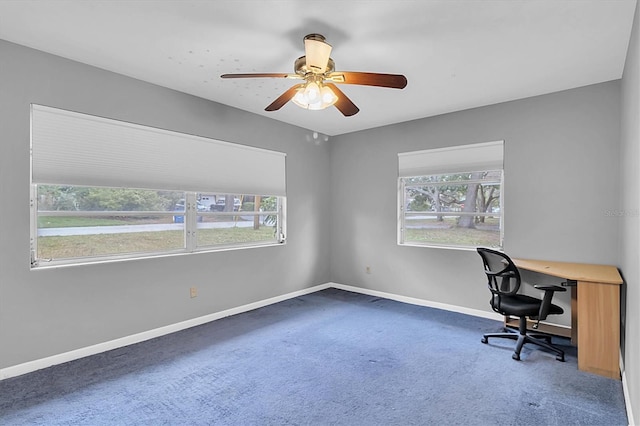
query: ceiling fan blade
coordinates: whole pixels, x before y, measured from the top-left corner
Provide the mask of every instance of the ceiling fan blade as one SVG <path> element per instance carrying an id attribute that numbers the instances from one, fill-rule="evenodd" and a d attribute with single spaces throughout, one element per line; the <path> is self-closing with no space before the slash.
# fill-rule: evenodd
<path id="1" fill-rule="evenodd" d="M 319 74 L 323 74 L 326 70 L 332 48 L 329 44 L 325 42 L 325 38 L 321 35 L 317 34 L 309 34 L 304 38 L 306 65 L 307 70 Z"/>
<path id="2" fill-rule="evenodd" d="M 401 89 L 407 86 L 407 80 L 405 76 L 396 74 L 386 74 L 362 72 L 334 72 L 325 77 L 325 78 L 335 83 L 349 84 L 373 86 Z"/>
<path id="3" fill-rule="evenodd" d="M 359 112 L 359 108 L 333 83 L 325 83 L 325 86 L 329 87 L 335 94 L 339 98 L 334 105 L 344 116 L 353 116 Z"/>
<path id="4" fill-rule="evenodd" d="M 237 74 L 224 74 L 219 77 L 226 79 L 231 78 L 280 78 L 300 79 L 303 77 L 296 74 L 274 73 L 246 73 L 244 74 L 241 73 Z"/>
<path id="5" fill-rule="evenodd" d="M 300 85 L 296 85 L 290 88 L 277 98 L 269 105 L 265 109 L 265 111 L 274 111 L 278 110 L 294 97 L 296 94 L 298 89 L 305 85 L 301 84 Z"/>

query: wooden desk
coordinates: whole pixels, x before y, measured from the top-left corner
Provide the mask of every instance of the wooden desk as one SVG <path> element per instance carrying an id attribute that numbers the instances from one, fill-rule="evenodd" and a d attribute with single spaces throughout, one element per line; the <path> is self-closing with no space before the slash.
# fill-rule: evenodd
<path id="1" fill-rule="evenodd" d="M 623 281 L 616 266 L 573 263 L 520 259 L 512 259 L 518 268 L 575 281 L 577 285 L 571 287 L 571 309 L 572 327 L 571 332 L 572 342 L 578 346 L 578 366 L 580 370 L 620 380 L 619 358 L 620 342 L 620 287 Z"/>

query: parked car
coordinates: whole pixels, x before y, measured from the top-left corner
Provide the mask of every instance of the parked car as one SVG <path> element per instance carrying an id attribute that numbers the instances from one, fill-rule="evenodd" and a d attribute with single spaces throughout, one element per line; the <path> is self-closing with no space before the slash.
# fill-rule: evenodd
<path id="1" fill-rule="evenodd" d="M 210 208 L 213 211 L 224 211 L 226 205 L 226 201 L 225 198 L 218 198 L 216 202 L 216 203 L 211 205 Z M 234 198 L 234 206 L 233 210 L 237 211 L 241 208 L 241 203 L 239 198 Z"/>
<path id="2" fill-rule="evenodd" d="M 176 223 L 184 223 L 184 215 L 174 215 L 173 218 L 173 222 Z M 174 207 L 174 211 L 178 211 L 182 212 L 186 211 L 183 203 L 177 203 Z M 197 209 L 199 212 L 202 211 L 209 211 L 209 209 L 204 205 L 199 202 L 197 202 Z M 203 221 L 203 216 L 199 215 L 198 214 L 197 219 L 198 223 Z"/>

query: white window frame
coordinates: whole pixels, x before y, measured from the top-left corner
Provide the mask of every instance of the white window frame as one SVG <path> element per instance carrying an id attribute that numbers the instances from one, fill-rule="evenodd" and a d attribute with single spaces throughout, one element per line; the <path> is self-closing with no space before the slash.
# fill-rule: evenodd
<path id="1" fill-rule="evenodd" d="M 38 211 L 37 185 L 33 184 L 31 188 L 31 196 L 30 263 L 32 269 L 62 266 L 79 265 L 148 258 L 195 253 L 211 252 L 281 245 L 286 244 L 286 197 L 277 197 L 277 209 L 273 211 L 249 212 L 205 212 L 197 210 L 196 192 L 185 192 L 185 212 L 179 211 Z M 89 216 L 100 217 L 125 216 L 130 217 L 141 216 L 184 216 L 183 228 L 184 244 L 183 248 L 168 250 L 164 250 L 75 257 L 52 259 L 38 258 L 38 214 L 46 216 L 77 217 Z M 273 241 L 254 241 L 242 243 L 233 243 L 197 246 L 198 228 L 198 215 L 203 216 L 232 216 L 277 215 Z"/>
<path id="2" fill-rule="evenodd" d="M 279 152 L 156 128 L 44 106 L 31 104 L 31 174 L 30 191 L 31 208 L 30 245 L 32 269 L 47 266 L 70 265 L 223 250 L 286 244 L 286 198 L 285 165 L 286 154 Z M 38 184 L 45 185 L 128 188 L 185 192 L 185 210 L 184 214 L 185 244 L 184 249 L 178 250 L 59 259 L 46 262 L 37 258 L 38 230 L 38 209 L 37 188 Z M 278 217 L 274 240 L 197 247 L 198 215 L 225 215 L 220 212 L 198 212 L 196 193 L 242 194 L 246 195 L 259 194 L 277 197 L 277 212 L 241 212 L 244 216 L 274 214 Z M 175 212 L 148 212 L 120 212 L 125 216 L 146 215 L 174 215 Z M 53 212 L 52 215 L 87 215 L 87 212 Z M 108 216 L 118 212 L 89 212 L 93 216 Z"/>
<path id="3" fill-rule="evenodd" d="M 236 248 L 245 248 L 278 245 L 286 243 L 286 220 L 284 219 L 285 213 L 286 197 L 277 197 L 277 203 L 276 210 L 272 211 L 243 211 L 225 212 L 203 211 L 197 211 L 196 193 L 189 193 L 187 200 L 189 206 L 188 210 L 190 213 L 185 218 L 185 222 L 188 226 L 187 237 L 187 250 L 192 252 L 215 251 Z M 212 245 L 198 245 L 198 225 L 197 216 L 210 217 L 264 216 L 275 215 L 277 219 L 274 231 L 274 241 L 256 241 L 249 243 L 220 244 Z"/>
<path id="4" fill-rule="evenodd" d="M 398 154 L 399 160 L 397 218 L 397 244 L 405 246 L 428 247 L 437 248 L 467 250 L 475 250 L 475 246 L 460 244 L 452 244 L 406 241 L 405 236 L 407 215 L 425 215 L 421 212 L 410 213 L 405 211 L 406 201 L 406 180 L 411 178 L 460 174 L 477 172 L 500 171 L 500 209 L 499 216 L 500 238 L 499 247 L 493 247 L 501 251 L 504 241 L 504 169 L 503 164 L 504 141 L 490 142 L 402 153 Z M 494 213 L 461 212 L 444 212 L 442 216 L 456 217 L 463 216 L 496 216 Z M 482 181 L 460 181 L 460 184 L 477 183 Z M 434 186 L 443 186 L 447 184 L 434 183 Z M 417 184 L 414 186 L 430 186 L 426 184 Z"/>

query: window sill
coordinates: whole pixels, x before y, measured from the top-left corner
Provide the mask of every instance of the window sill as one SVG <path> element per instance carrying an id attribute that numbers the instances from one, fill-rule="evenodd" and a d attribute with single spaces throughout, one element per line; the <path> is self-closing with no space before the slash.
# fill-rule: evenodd
<path id="1" fill-rule="evenodd" d="M 429 244 L 407 243 L 399 243 L 396 245 L 401 246 L 423 248 L 443 249 L 447 250 L 470 251 L 476 251 L 477 246 L 459 246 L 447 245 Z M 488 247 L 497 250 L 501 251 L 504 249 L 501 247 Z"/>
<path id="2" fill-rule="evenodd" d="M 286 241 L 281 243 L 275 242 L 260 244 L 241 246 L 232 246 L 209 248 L 203 248 L 195 250 L 192 252 L 181 251 L 167 252 L 152 254 L 121 256 L 114 256 L 80 260 L 76 259 L 72 260 L 41 261 L 40 264 L 30 267 L 30 271 L 35 271 L 53 269 L 100 264 L 135 261 L 170 257 L 192 255 L 240 250 L 261 248 L 286 245 Z"/>

